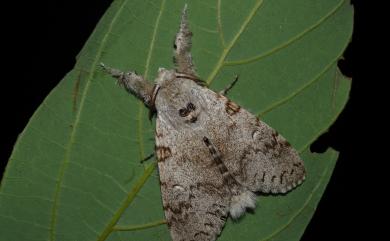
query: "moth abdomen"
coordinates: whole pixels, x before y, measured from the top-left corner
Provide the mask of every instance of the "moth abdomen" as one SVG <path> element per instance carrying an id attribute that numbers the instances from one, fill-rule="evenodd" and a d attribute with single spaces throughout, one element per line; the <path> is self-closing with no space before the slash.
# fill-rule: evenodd
<path id="1" fill-rule="evenodd" d="M 248 190 L 244 190 L 238 195 L 236 195 L 232 196 L 229 212 L 231 217 L 234 219 L 236 219 L 243 215 L 246 211 L 246 209 L 254 209 L 256 206 L 256 195 L 252 192 Z"/>

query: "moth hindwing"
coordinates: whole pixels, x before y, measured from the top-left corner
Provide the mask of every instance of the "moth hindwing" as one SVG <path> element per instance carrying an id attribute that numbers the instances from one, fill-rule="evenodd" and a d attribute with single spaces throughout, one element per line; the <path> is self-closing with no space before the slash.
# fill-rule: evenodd
<path id="1" fill-rule="evenodd" d="M 255 208 L 256 198 L 255 192 L 272 193 L 285 193 L 300 184 L 305 178 L 304 165 L 297 152 L 279 133 L 222 94 L 226 92 L 217 93 L 207 88 L 197 75 L 190 51 L 192 34 L 189 29 L 187 18 L 187 6 L 182 11 L 180 27 L 174 42 L 174 58 L 176 67 L 173 71 L 159 68 L 157 80 L 152 84 L 134 72 L 124 72 L 101 65 L 107 72 L 117 79 L 118 83 L 144 103 L 156 116 L 155 152 L 157 156 L 163 204 L 167 223 L 173 240 L 215 240 L 220 233 L 228 216 L 234 219 L 239 218 L 246 210 Z"/>

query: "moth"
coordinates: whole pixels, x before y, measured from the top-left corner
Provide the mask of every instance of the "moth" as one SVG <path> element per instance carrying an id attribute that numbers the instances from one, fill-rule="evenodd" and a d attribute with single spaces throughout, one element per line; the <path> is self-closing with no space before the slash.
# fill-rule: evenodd
<path id="1" fill-rule="evenodd" d="M 236 220 L 248 209 L 255 209 L 256 193 L 285 193 L 302 183 L 305 177 L 304 164 L 297 152 L 281 135 L 258 118 L 229 99 L 225 95 L 232 85 L 218 93 L 209 89 L 196 73 L 190 50 L 192 33 L 190 32 L 187 17 L 187 7 L 185 6 L 182 13 L 180 27 L 174 42 L 174 60 L 176 68 L 172 70 L 162 68 L 158 69 L 158 76 L 153 84 L 134 72 L 125 72 L 102 65 L 103 69 L 117 79 L 118 84 L 142 101 L 152 114 L 156 114 L 155 148 L 158 164 L 163 205 L 167 223 L 173 241 L 213 241 L 219 236 L 228 216 Z"/>

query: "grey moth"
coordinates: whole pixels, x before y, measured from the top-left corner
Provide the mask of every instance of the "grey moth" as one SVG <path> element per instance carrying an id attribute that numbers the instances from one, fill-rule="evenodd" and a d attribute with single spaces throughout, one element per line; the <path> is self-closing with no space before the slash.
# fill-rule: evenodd
<path id="1" fill-rule="evenodd" d="M 182 13 L 180 26 L 174 44 L 174 59 L 176 68 L 172 70 L 160 68 L 153 84 L 134 72 L 125 72 L 102 65 L 103 69 L 117 79 L 118 83 L 130 93 L 140 99 L 156 118 L 155 145 L 155 153 L 157 157 L 160 179 L 161 191 L 166 220 L 173 241 L 192 240 L 215 240 L 220 233 L 228 217 L 238 219 L 246 210 L 255 208 L 257 192 L 268 193 L 286 193 L 301 183 L 305 177 L 304 165 L 296 150 L 280 134 L 246 110 L 224 96 L 232 85 L 219 93 L 209 89 L 196 73 L 191 54 L 191 35 L 187 19 L 187 7 L 185 6 Z"/>

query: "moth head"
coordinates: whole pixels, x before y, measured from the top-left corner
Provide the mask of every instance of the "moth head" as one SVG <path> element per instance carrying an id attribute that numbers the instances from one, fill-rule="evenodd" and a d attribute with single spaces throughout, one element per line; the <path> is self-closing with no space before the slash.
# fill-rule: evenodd
<path id="1" fill-rule="evenodd" d="M 175 71 L 173 70 L 168 70 L 164 68 L 159 68 L 158 72 L 158 76 L 156 80 L 155 81 L 158 86 L 162 86 L 166 85 L 170 82 L 174 80 L 176 78 Z"/>
<path id="2" fill-rule="evenodd" d="M 190 125 L 195 123 L 199 120 L 201 111 L 202 110 L 201 101 L 197 93 L 200 87 L 196 84 L 193 80 L 184 78 L 177 78 L 177 76 L 171 80 L 166 80 L 159 83 L 159 90 L 156 96 L 155 107 L 156 105 L 157 114 L 160 118 L 166 120 L 170 123 L 175 126 L 184 125 Z M 163 78 L 159 79 L 162 80 Z"/>

